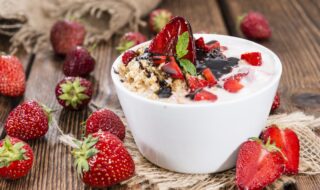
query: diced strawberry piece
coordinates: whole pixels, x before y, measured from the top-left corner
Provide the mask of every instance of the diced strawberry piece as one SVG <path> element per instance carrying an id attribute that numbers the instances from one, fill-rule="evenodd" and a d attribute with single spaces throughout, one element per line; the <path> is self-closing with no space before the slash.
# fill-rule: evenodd
<path id="1" fill-rule="evenodd" d="M 192 31 L 190 25 L 188 21 L 182 17 L 174 17 L 169 23 L 165 25 L 165 26 L 156 36 L 151 42 L 149 46 L 149 52 L 153 54 L 160 55 L 175 55 L 176 53 L 176 46 L 178 38 L 178 36 L 182 34 L 187 31 L 189 34 L 188 53 L 184 56 L 181 58 L 186 59 L 187 59 L 193 63 L 195 63 L 195 57 L 196 59 L 195 50 L 195 46 Z"/>
<path id="2" fill-rule="evenodd" d="M 194 76 L 187 76 L 187 82 L 191 92 L 194 92 L 195 90 L 203 88 L 209 85 L 208 81 L 204 80 L 205 79 L 200 79 Z"/>
<path id="3" fill-rule="evenodd" d="M 153 55 L 151 58 L 153 62 L 154 65 L 159 65 L 166 62 L 167 61 L 167 57 L 169 56 L 161 55 Z"/>
<path id="4" fill-rule="evenodd" d="M 239 82 L 240 81 L 232 78 L 230 78 L 226 80 L 223 87 L 224 87 L 225 90 L 231 93 L 236 93 L 243 88 L 243 85 Z"/>
<path id="5" fill-rule="evenodd" d="M 200 90 L 202 91 L 197 92 L 195 95 L 193 100 L 198 101 L 206 100 L 207 101 L 212 101 L 212 102 L 217 100 L 217 96 L 214 94 L 212 94 L 212 93 L 205 90 Z"/>
<path id="6" fill-rule="evenodd" d="M 256 66 L 260 66 L 262 64 L 262 60 L 261 53 L 259 52 L 251 52 L 249 53 L 245 53 L 241 55 L 241 59 L 245 60 L 246 61 L 251 65 Z"/>
<path id="7" fill-rule="evenodd" d="M 211 41 L 207 43 L 206 44 L 207 50 L 208 48 L 210 52 L 211 50 L 220 48 L 220 43 L 218 41 L 214 40 L 212 41 Z"/>
<path id="8" fill-rule="evenodd" d="M 195 44 L 196 48 L 200 49 L 206 52 L 209 52 L 209 50 L 204 41 L 203 37 L 198 38 L 196 41 L 195 39 Z"/>
<path id="9" fill-rule="evenodd" d="M 260 137 L 266 142 L 270 137 L 271 143 L 275 143 L 277 147 L 279 147 L 286 158 L 285 159 L 285 173 L 290 175 L 299 173 L 298 172 L 299 162 L 299 151 L 300 149 L 299 140 L 295 132 L 288 128 L 282 130 L 276 125 L 272 125 L 265 130 Z"/>
<path id="10" fill-rule="evenodd" d="M 217 84 L 217 81 L 211 70 L 209 68 L 205 68 L 207 69 L 204 69 L 202 73 L 204 77 L 209 83 L 210 86 L 213 86 Z"/>
<path id="11" fill-rule="evenodd" d="M 273 112 L 279 108 L 280 104 L 280 96 L 278 92 L 277 92 L 274 98 L 274 100 L 271 108 L 271 112 Z"/>
<path id="12" fill-rule="evenodd" d="M 169 63 L 168 61 L 165 65 L 162 66 L 162 70 L 167 73 L 173 78 L 178 79 L 184 79 L 184 76 L 181 70 L 174 57 L 170 57 Z"/>
<path id="13" fill-rule="evenodd" d="M 131 60 L 137 56 L 137 53 L 135 51 L 129 50 L 125 52 L 122 57 L 122 61 L 124 65 L 127 65 Z"/>

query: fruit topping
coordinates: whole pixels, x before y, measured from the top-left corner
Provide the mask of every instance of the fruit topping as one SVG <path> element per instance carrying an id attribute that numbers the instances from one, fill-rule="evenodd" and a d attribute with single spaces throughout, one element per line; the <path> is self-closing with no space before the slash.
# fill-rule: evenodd
<path id="1" fill-rule="evenodd" d="M 285 174 L 290 174 L 288 175 L 296 174 L 298 173 L 299 163 L 299 153 L 300 149 L 299 140 L 295 132 L 288 128 L 282 129 L 281 129 L 276 125 L 272 125 L 269 127 L 262 133 L 261 137 L 265 143 L 266 142 L 267 142 L 270 137 L 270 139 L 271 143 L 275 143 L 276 146 L 280 148 L 281 152 L 284 154 L 285 158 L 284 163 L 285 161 Z"/>
<path id="2" fill-rule="evenodd" d="M 193 100 L 196 101 L 201 101 L 205 100 L 207 101 L 211 101 L 213 102 L 217 100 L 217 96 L 213 94 L 212 93 L 202 89 L 202 90 L 199 91 L 195 93 Z"/>
<path id="3" fill-rule="evenodd" d="M 193 92 L 198 89 L 201 89 L 208 86 L 209 84 L 209 82 L 207 80 L 201 79 L 195 76 L 187 76 L 187 82 L 191 92 Z"/>
<path id="4" fill-rule="evenodd" d="M 127 50 L 123 55 L 122 57 L 122 61 L 124 65 L 126 65 L 133 59 L 138 55 L 135 51 L 131 50 Z"/>
<path id="5" fill-rule="evenodd" d="M 241 54 L 241 59 L 244 60 L 251 65 L 256 66 L 260 66 L 262 64 L 262 60 L 261 53 L 259 52 L 251 52 L 247 53 Z"/>
<path id="6" fill-rule="evenodd" d="M 261 13 L 251 11 L 245 15 L 241 21 L 240 26 L 240 28 L 243 33 L 246 37 L 251 39 L 262 40 L 267 39 L 271 37 L 271 30 L 268 21 Z"/>
<path id="7" fill-rule="evenodd" d="M 149 26 L 151 31 L 155 33 L 161 32 L 159 31 L 172 19 L 173 15 L 169 10 L 165 9 L 157 9 L 153 11 L 152 11 L 149 16 Z"/>
<path id="8" fill-rule="evenodd" d="M 243 87 L 243 85 L 239 82 L 240 81 L 234 78 L 230 78 L 226 80 L 223 86 L 223 88 L 227 91 L 231 93 L 236 93 L 242 89 Z"/>
<path id="9" fill-rule="evenodd" d="M 132 47 L 137 45 L 146 41 L 147 39 L 144 35 L 138 32 L 127 32 L 129 33 L 125 33 L 120 40 L 118 47 L 116 48 L 119 52 L 123 52 L 131 48 Z"/>
<path id="10" fill-rule="evenodd" d="M 174 57 L 171 56 L 169 61 L 164 64 L 166 65 L 163 65 L 161 69 L 172 77 L 172 78 L 177 79 L 184 79 L 184 76 L 181 70 Z"/>
<path id="11" fill-rule="evenodd" d="M 214 40 L 208 42 L 207 41 L 206 46 L 209 50 L 210 51 L 214 49 L 219 49 L 220 47 L 220 43 L 218 41 Z"/>
<path id="12" fill-rule="evenodd" d="M 209 68 L 207 68 L 203 70 L 202 73 L 205 79 L 208 81 L 209 85 L 209 86 L 213 86 L 217 84 L 217 81 L 215 77 Z"/>

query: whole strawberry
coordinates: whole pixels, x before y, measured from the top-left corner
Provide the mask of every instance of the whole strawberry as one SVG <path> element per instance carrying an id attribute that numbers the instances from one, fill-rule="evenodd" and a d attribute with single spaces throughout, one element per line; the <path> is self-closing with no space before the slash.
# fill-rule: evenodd
<path id="1" fill-rule="evenodd" d="M 28 140 L 38 138 L 43 136 L 47 133 L 49 125 L 51 118 L 51 110 L 45 106 L 35 101 L 28 101 L 21 104 L 11 111 L 6 121 L 4 126 L 6 131 L 8 135 L 14 137 L 24 140 Z"/>
<path id="2" fill-rule="evenodd" d="M 66 77 L 58 83 L 55 89 L 55 91 L 56 97 L 59 103 L 60 104 L 65 108 L 73 110 L 78 110 L 84 107 L 90 102 L 92 95 L 92 83 L 89 81 L 83 78 L 79 77 Z"/>
<path id="3" fill-rule="evenodd" d="M 280 106 L 280 96 L 278 92 L 277 92 L 274 98 L 274 99 L 271 109 L 271 113 L 276 111 Z"/>
<path id="4" fill-rule="evenodd" d="M 81 45 L 83 44 L 85 37 L 86 32 L 85 28 L 81 24 L 74 21 L 63 20 L 59 20 L 61 21 L 58 21 L 52 26 L 50 35 L 50 39 L 54 52 L 57 54 L 65 55 L 75 48 L 76 46 Z"/>
<path id="5" fill-rule="evenodd" d="M 89 51 L 85 48 L 81 46 L 77 46 L 76 48 L 71 51 L 67 54 L 66 59 L 63 66 L 63 71 L 66 76 L 85 76 L 89 74 L 89 73 L 93 71 L 95 64 L 95 59 L 91 56 Z"/>
<path id="6" fill-rule="evenodd" d="M 254 140 L 249 140 L 243 143 L 240 147 L 237 160 L 236 167 L 236 184 L 240 190 L 261 190 L 265 187 L 273 182 L 281 176 L 284 170 L 284 158 L 279 148 L 275 145 L 270 143 L 270 138 L 265 145 L 259 138 Z"/>
<path id="7" fill-rule="evenodd" d="M 150 29 L 153 33 L 157 33 L 173 18 L 173 14 L 168 10 L 164 9 L 155 9 L 157 10 L 152 11 L 149 16 L 149 25 Z"/>
<path id="8" fill-rule="evenodd" d="M 266 143 L 269 138 L 270 138 L 271 143 L 275 143 L 277 147 L 279 147 L 286 158 L 285 161 L 285 174 L 293 175 L 294 174 L 298 174 L 299 163 L 300 149 L 300 145 L 298 137 L 294 131 L 288 128 L 282 129 L 284 130 L 280 129 L 277 125 L 271 125 L 262 133 L 261 137 Z"/>
<path id="9" fill-rule="evenodd" d="M 86 121 L 85 128 L 85 132 L 86 136 L 89 134 L 97 132 L 100 130 L 109 132 L 116 136 L 121 140 L 125 139 L 125 127 L 123 123 L 119 117 L 113 112 L 107 109 L 103 109 L 92 113 Z"/>
<path id="10" fill-rule="evenodd" d="M 240 24 L 240 28 L 243 33 L 247 38 L 251 39 L 262 40 L 267 39 L 271 37 L 271 30 L 268 21 L 261 13 L 251 11 L 245 15 Z"/>
<path id="11" fill-rule="evenodd" d="M 125 33 L 120 40 L 119 44 L 117 48 L 117 49 L 119 52 L 123 52 L 134 46 L 146 41 L 147 40 L 145 36 L 142 34 L 138 32 L 127 32 L 129 33 Z"/>
<path id="12" fill-rule="evenodd" d="M 0 53 L 0 94 L 2 94 L 6 96 L 16 97 L 21 96 L 24 94 L 26 86 L 25 83 L 25 75 L 23 67 L 20 61 L 17 57 L 9 55 L 1 55 Z"/>
<path id="13" fill-rule="evenodd" d="M 26 143 L 16 138 L 7 136 L 6 138 L 0 141 L 0 178 L 2 178 L 12 180 L 20 178 L 26 176 L 31 169 L 33 164 L 33 152 L 30 146 Z"/>
<path id="14" fill-rule="evenodd" d="M 75 166 L 78 173 L 84 183 L 92 187 L 102 188 L 111 186 L 120 182 L 128 179 L 132 177 L 135 170 L 135 166 L 133 160 L 121 141 L 115 136 L 108 132 L 99 131 L 87 137 L 81 142 L 76 142 L 79 148 L 77 148 L 72 151 L 75 161 Z"/>

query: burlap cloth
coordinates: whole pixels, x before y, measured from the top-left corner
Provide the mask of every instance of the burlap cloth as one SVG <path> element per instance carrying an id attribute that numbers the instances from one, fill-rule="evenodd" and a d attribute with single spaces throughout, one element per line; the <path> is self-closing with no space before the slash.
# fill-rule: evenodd
<path id="1" fill-rule="evenodd" d="M 50 28 L 56 20 L 62 18 L 75 19 L 80 21 L 85 25 L 87 32 L 85 43 L 86 45 L 103 41 L 107 41 L 114 33 L 125 27 L 131 30 L 137 30 L 139 25 L 144 24 L 140 19 L 143 16 L 156 7 L 161 0 L 0 0 L 0 33 L 11 37 L 11 52 L 17 48 L 22 47 L 28 52 L 36 52 L 45 49 L 50 48 L 48 39 Z"/>
<path id="2" fill-rule="evenodd" d="M 131 132 L 127 130 L 127 134 L 125 144 L 133 158 L 136 165 L 136 175 L 129 180 L 122 183 L 122 184 L 127 186 L 130 190 L 131 188 L 146 189 L 191 189 L 195 190 L 197 189 L 201 190 L 208 189 L 212 190 L 219 189 L 236 189 L 235 183 L 235 170 L 233 169 L 216 174 L 195 175 L 176 173 L 157 167 L 145 159 L 139 152 L 135 144 Z M 301 112 L 296 112 L 294 113 L 269 116 L 268 124 L 277 124 L 281 127 L 285 127 L 290 128 L 296 132 L 300 141 L 300 159 L 299 174 L 310 175 L 320 174 L 320 139 L 314 132 L 315 129 L 320 127 L 320 118 L 316 118 L 312 116 L 308 116 Z M 271 190 L 283 189 L 287 185 L 295 183 L 294 177 L 283 176 L 267 188 Z M 125 118 L 121 110 L 116 110 L 117 114 L 122 117 L 122 118 L 125 123 Z"/>

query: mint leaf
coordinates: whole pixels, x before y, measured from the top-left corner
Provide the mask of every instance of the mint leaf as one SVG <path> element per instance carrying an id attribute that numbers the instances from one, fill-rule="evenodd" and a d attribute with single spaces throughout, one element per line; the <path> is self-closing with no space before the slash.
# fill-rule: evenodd
<path id="1" fill-rule="evenodd" d="M 196 75 L 196 68 L 192 62 L 187 59 L 180 59 L 179 62 L 182 67 L 183 67 L 184 71 L 191 74 L 192 75 Z"/>
<path id="2" fill-rule="evenodd" d="M 188 53 L 188 49 L 186 48 L 188 48 L 189 40 L 189 34 L 187 31 L 178 36 L 178 39 L 176 47 L 176 51 L 178 59 L 182 58 L 184 56 Z"/>

